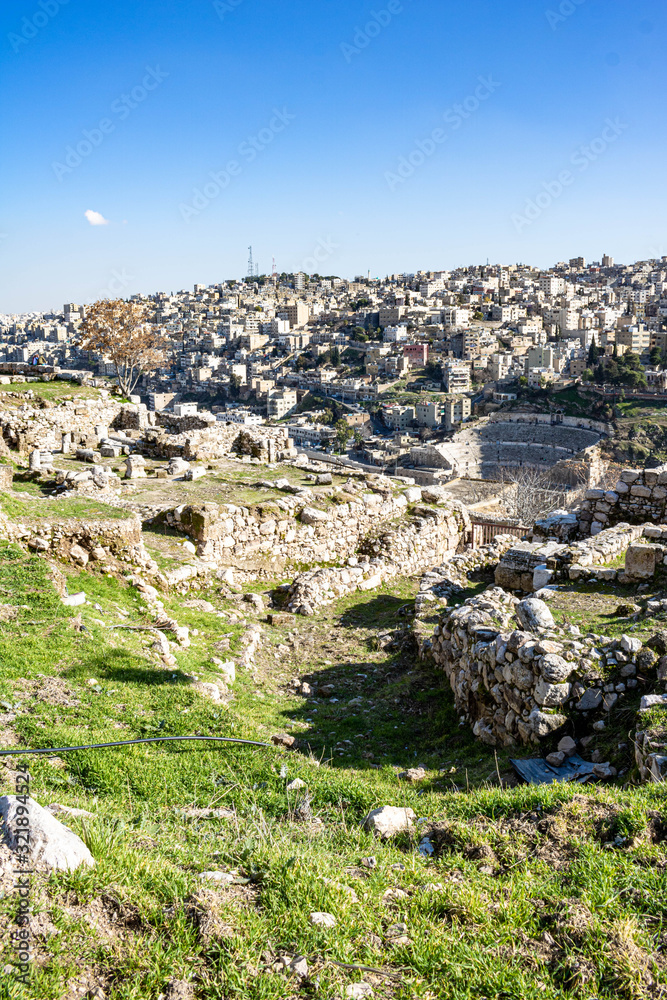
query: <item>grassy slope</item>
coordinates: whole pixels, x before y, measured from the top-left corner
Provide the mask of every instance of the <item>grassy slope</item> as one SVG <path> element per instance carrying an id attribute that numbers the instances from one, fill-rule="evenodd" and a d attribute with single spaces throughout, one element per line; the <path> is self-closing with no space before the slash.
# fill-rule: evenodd
<path id="1" fill-rule="evenodd" d="M 109 578 L 77 575 L 70 589 L 85 589 L 91 601 L 77 619 L 58 600 L 46 577 L 47 564 L 7 547 L 0 562 L 0 600 L 22 607 L 17 620 L 0 625 L 0 699 L 17 710 L 0 717 L 25 745 L 48 746 L 129 738 L 158 732 L 236 735 L 262 739 L 285 729 L 301 738 L 304 753 L 231 747 L 219 750 L 164 745 L 63 755 L 62 761 L 31 759 L 32 790 L 37 801 L 81 806 L 96 814 L 94 820 L 67 819 L 90 845 L 98 864 L 94 870 L 36 878 L 33 893 L 46 928 L 61 932 L 35 942 L 35 978 L 27 989 L 9 975 L 0 975 L 0 998 L 71 997 L 74 977 L 100 983 L 113 1000 L 158 998 L 170 978 L 192 979 L 198 998 L 340 997 L 345 984 L 363 979 L 374 984 L 376 996 L 466 998 L 655 997 L 662 934 L 667 860 L 657 819 L 647 835 L 647 811 L 663 808 L 663 789 L 499 788 L 493 751 L 474 742 L 458 721 L 442 680 L 414 664 L 409 654 L 386 654 L 375 649 L 377 629 L 405 626 L 404 606 L 416 590 L 410 580 L 376 593 L 342 600 L 316 617 L 276 628 L 266 625 L 264 646 L 253 674 L 241 674 L 229 709 L 202 699 L 187 678 L 215 679 L 209 659 L 216 642 L 228 637 L 233 656 L 250 606 L 205 593 L 226 619 L 184 607 L 181 597 L 165 604 L 180 622 L 198 630 L 189 650 L 177 650 L 178 668 L 164 669 L 151 658 L 145 633 L 111 629 L 108 625 L 148 622 L 137 593 Z M 423 859 L 416 850 L 419 834 L 380 845 L 360 830 L 360 820 L 371 807 L 388 804 L 411 806 L 419 817 L 441 820 L 436 857 Z M 293 675 L 334 684 L 337 700 L 306 701 L 289 693 L 285 684 Z M 322 829 L 295 820 L 296 793 L 285 791 L 294 776 L 306 782 Z M 308 956 L 312 980 L 303 984 L 271 969 L 281 951 Z M 176 811 L 193 805 L 231 807 L 232 819 L 187 819 Z M 197 875 L 210 868 L 239 874 L 235 885 L 204 888 Z M 428 765 L 428 779 L 418 787 L 399 782 L 394 766 Z M 308 923 L 311 911 L 328 911 L 338 918 L 335 930 L 317 930 Z M 391 927 L 405 922 L 410 943 L 392 947 Z M 11 890 L 0 902 L 7 930 L 16 902 Z M 339 967 L 334 961 L 380 968 L 394 978 Z M 11 770 L 0 769 L 4 791 L 12 791 Z M 367 870 L 359 861 L 375 854 L 378 868 Z M 498 771 L 506 772 L 508 752 L 499 753 Z M 350 708 L 347 701 L 360 695 L 362 706 Z M 390 888 L 406 894 L 385 899 Z"/>

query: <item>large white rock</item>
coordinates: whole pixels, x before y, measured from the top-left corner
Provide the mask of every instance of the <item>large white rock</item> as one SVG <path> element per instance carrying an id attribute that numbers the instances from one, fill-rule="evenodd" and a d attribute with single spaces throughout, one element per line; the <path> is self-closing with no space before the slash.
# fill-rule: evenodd
<path id="1" fill-rule="evenodd" d="M 29 831 L 29 857 L 33 863 L 42 864 L 54 869 L 73 870 L 83 865 L 94 866 L 95 862 L 89 850 L 79 837 L 53 816 L 51 812 L 29 797 L 24 805 L 17 796 L 2 796 L 0 800 L 0 816 L 4 838 L 11 850 L 17 852 L 21 851 L 25 841 L 21 835 L 23 831 Z"/>
<path id="2" fill-rule="evenodd" d="M 304 524 L 313 525 L 329 521 L 329 516 L 325 512 L 316 508 L 306 507 L 301 511 L 301 520 Z"/>
<path id="3" fill-rule="evenodd" d="M 516 608 L 516 615 L 525 631 L 536 632 L 554 628 L 555 622 L 552 613 L 544 601 L 534 598 L 529 598 L 519 603 Z"/>
<path id="4" fill-rule="evenodd" d="M 375 834 L 383 839 L 387 839 L 399 833 L 412 827 L 415 813 L 411 808 L 385 806 L 370 812 L 363 822 L 364 829 Z"/>

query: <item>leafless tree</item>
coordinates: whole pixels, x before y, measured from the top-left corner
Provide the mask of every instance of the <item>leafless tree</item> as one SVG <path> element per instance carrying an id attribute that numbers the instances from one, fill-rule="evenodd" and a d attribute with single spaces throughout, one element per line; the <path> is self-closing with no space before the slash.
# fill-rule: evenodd
<path id="1" fill-rule="evenodd" d="M 504 486 L 502 504 L 507 516 L 515 519 L 526 525 L 532 524 L 536 518 L 545 516 L 557 509 L 570 508 L 582 498 L 582 489 L 570 489 L 564 484 L 552 481 L 549 471 L 527 466 L 514 468 L 506 467 L 499 469 L 498 476 L 500 483 Z"/>

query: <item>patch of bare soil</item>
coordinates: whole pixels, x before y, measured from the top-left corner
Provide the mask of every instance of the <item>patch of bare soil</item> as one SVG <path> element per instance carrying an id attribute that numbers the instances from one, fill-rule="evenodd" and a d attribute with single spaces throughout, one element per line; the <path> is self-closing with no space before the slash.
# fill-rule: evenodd
<path id="1" fill-rule="evenodd" d="M 31 680 L 24 679 L 20 682 L 21 686 L 14 692 L 21 697 L 36 699 L 38 701 L 61 707 L 76 707 L 79 703 L 78 697 L 60 677 L 39 677 Z"/>

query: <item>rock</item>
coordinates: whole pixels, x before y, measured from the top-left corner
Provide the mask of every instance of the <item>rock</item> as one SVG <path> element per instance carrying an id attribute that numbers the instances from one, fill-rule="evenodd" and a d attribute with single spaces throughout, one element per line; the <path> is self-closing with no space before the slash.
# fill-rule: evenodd
<path id="1" fill-rule="evenodd" d="M 336 926 L 336 918 L 332 914 L 324 912 L 312 912 L 309 918 L 310 922 L 313 926 L 327 928 L 332 928 Z"/>
<path id="2" fill-rule="evenodd" d="M 306 787 L 306 783 L 300 778 L 295 778 L 285 786 L 287 791 L 293 791 L 301 789 Z"/>
<path id="3" fill-rule="evenodd" d="M 164 1000 L 195 1000 L 195 993 L 194 986 L 186 980 L 178 979 L 173 979 L 168 982 L 164 996 Z"/>
<path id="4" fill-rule="evenodd" d="M 568 757 L 574 755 L 577 751 L 577 746 L 575 740 L 568 736 L 564 736 L 558 743 L 558 751 L 563 753 Z"/>
<path id="5" fill-rule="evenodd" d="M 195 689 L 201 693 L 203 697 L 217 704 L 223 702 L 223 694 L 220 690 L 219 686 L 213 683 L 207 682 L 199 682 L 195 685 Z"/>
<path id="6" fill-rule="evenodd" d="M 642 643 L 640 639 L 623 634 L 621 637 L 621 647 L 623 651 L 631 654 L 635 654 L 639 653 L 642 647 Z"/>
<path id="7" fill-rule="evenodd" d="M 628 617 L 640 612 L 641 608 L 637 604 L 623 603 L 618 606 L 615 611 L 615 615 L 618 617 Z"/>
<path id="8" fill-rule="evenodd" d="M 383 839 L 388 839 L 397 834 L 412 827 L 415 814 L 411 808 L 384 806 L 370 812 L 363 822 L 363 828 L 368 831 Z"/>
<path id="9" fill-rule="evenodd" d="M 651 708 L 659 706 L 663 706 L 667 705 L 667 695 L 650 694 L 642 696 L 640 703 L 639 711 L 642 712 L 647 711 Z"/>
<path id="10" fill-rule="evenodd" d="M 403 495 L 407 498 L 406 499 L 410 504 L 419 503 L 422 501 L 422 490 L 418 487 L 410 487 L 403 491 Z"/>
<path id="11" fill-rule="evenodd" d="M 399 779 L 412 783 L 418 783 L 426 778 L 426 771 L 422 768 L 411 768 L 398 774 Z"/>
<path id="12" fill-rule="evenodd" d="M 271 736 L 271 742 L 275 745 L 284 747 L 284 748 L 293 750 L 297 749 L 298 744 L 296 738 L 288 734 L 279 734 Z"/>
<path id="13" fill-rule="evenodd" d="M 95 862 L 89 850 L 79 837 L 55 818 L 52 813 L 29 797 L 24 805 L 15 795 L 0 797 L 0 817 L 5 841 L 14 853 L 24 854 L 24 840 L 20 835 L 26 827 L 30 830 L 29 857 L 33 863 L 45 865 L 51 869 L 66 870 L 74 870 L 83 865 L 94 867 Z M 28 819 L 27 827 L 17 821 Z"/>
<path id="14" fill-rule="evenodd" d="M 301 522 L 307 525 L 314 525 L 329 521 L 330 519 L 328 514 L 318 509 L 310 507 L 304 507 L 301 513 Z"/>
<path id="15" fill-rule="evenodd" d="M 308 977 L 309 969 L 307 959 L 302 956 L 295 956 L 290 962 L 286 969 L 300 979 L 304 979 Z"/>
<path id="16" fill-rule="evenodd" d="M 197 549 L 193 542 L 189 540 L 185 540 L 182 544 L 183 549 L 196 556 Z"/>
<path id="17" fill-rule="evenodd" d="M 605 728 L 605 724 L 604 720 L 599 720 L 594 722 L 592 727 L 594 731 L 599 732 L 603 731 Z M 582 742 L 583 744 L 583 739 Z"/>
<path id="18" fill-rule="evenodd" d="M 95 814 L 83 809 L 65 806 L 58 803 L 53 803 L 45 808 L 53 815 L 62 814 L 69 815 L 74 817 L 95 818 Z"/>
<path id="19" fill-rule="evenodd" d="M 331 473 L 323 473 L 315 476 L 315 481 L 316 485 L 332 485 L 333 481 Z"/>
<path id="20" fill-rule="evenodd" d="M 79 592 L 62 598 L 62 603 L 66 606 L 71 607 L 75 607 L 83 605 L 86 603 L 86 594 L 83 592 Z"/>
<path id="21" fill-rule="evenodd" d="M 516 614 L 523 628 L 530 632 L 537 632 L 555 628 L 555 622 L 552 614 L 547 605 L 544 601 L 534 598 L 529 598 L 519 603 L 516 608 Z"/>
<path id="22" fill-rule="evenodd" d="M 600 779 L 611 779 L 617 775 L 617 770 L 608 763 L 599 763 L 593 765 L 593 774 Z"/>
<path id="23" fill-rule="evenodd" d="M 377 868 L 377 859 L 373 856 L 369 856 L 361 859 L 360 863 L 362 867 L 369 869 L 373 869 Z"/>
<path id="24" fill-rule="evenodd" d="M 551 684 L 559 684 L 566 680 L 572 672 L 574 665 L 555 653 L 549 653 L 543 656 L 539 665 L 544 680 Z"/>
<path id="25" fill-rule="evenodd" d="M 264 610 L 264 602 L 260 594 L 253 593 L 246 593 L 243 599 L 246 603 L 250 604 L 254 607 L 256 611 L 261 612 Z"/>
<path id="26" fill-rule="evenodd" d="M 215 666 L 219 673 L 223 676 L 226 683 L 230 684 L 234 684 L 236 679 L 235 661 L 223 661 L 216 657 L 211 657 L 211 661 Z"/>
<path id="27" fill-rule="evenodd" d="M 212 870 L 202 872 L 199 876 L 199 880 L 204 881 L 215 882 L 221 884 L 231 884 L 234 882 L 235 876 L 230 873 Z"/>
<path id="28" fill-rule="evenodd" d="M 644 544 L 633 544 L 628 547 L 625 558 L 625 574 L 629 581 L 633 581 L 650 579 L 655 574 L 656 564 L 656 546 Z"/>
<path id="29" fill-rule="evenodd" d="M 89 561 L 89 555 L 82 547 L 75 543 L 70 547 L 70 556 L 73 561 L 82 566 L 86 566 Z"/>
<path id="30" fill-rule="evenodd" d="M 554 767 L 558 767 L 562 766 L 566 758 L 566 754 L 560 751 L 556 752 L 552 752 L 546 756 L 546 761 L 550 766 Z"/>
<path id="31" fill-rule="evenodd" d="M 581 697 L 576 706 L 577 710 L 582 711 L 593 711 L 598 709 L 602 705 L 603 694 L 602 690 L 597 688 L 588 688 Z"/>
<path id="32" fill-rule="evenodd" d="M 536 702 L 543 707 L 556 707 L 566 702 L 570 695 L 572 685 L 568 683 L 556 684 L 550 684 L 540 677 L 534 689 L 534 697 Z"/>
<path id="33" fill-rule="evenodd" d="M 364 982 L 349 984 L 345 990 L 345 997 L 349 1000 L 364 1000 L 364 998 L 372 997 L 374 994 L 373 988 L 368 984 Z"/>
<path id="34" fill-rule="evenodd" d="M 545 587 L 551 583 L 553 578 L 553 571 L 547 568 L 546 564 L 542 564 L 535 567 L 533 571 L 533 589 L 537 591 Z"/>
<path id="35" fill-rule="evenodd" d="M 554 732 L 567 722 L 566 716 L 556 714 L 548 714 L 535 709 L 530 713 L 527 721 L 530 729 L 539 739 L 547 736 Z"/>
<path id="36" fill-rule="evenodd" d="M 91 550 L 90 557 L 95 561 L 103 561 L 107 558 L 107 554 L 105 550 L 102 546 L 96 546 Z"/>

